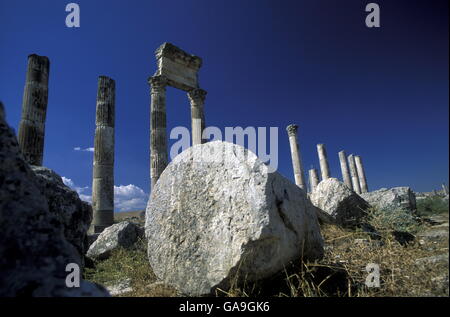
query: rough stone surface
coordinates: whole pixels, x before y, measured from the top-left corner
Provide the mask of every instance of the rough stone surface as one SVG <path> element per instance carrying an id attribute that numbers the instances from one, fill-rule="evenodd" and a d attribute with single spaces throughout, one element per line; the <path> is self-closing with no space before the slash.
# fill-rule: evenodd
<path id="1" fill-rule="evenodd" d="M 265 278 L 283 269 L 284 265 L 299 258 L 314 259 L 323 256 L 323 241 L 314 207 L 307 198 L 305 192 L 276 172 L 268 173 L 269 168 L 252 153 L 237 145 L 220 141 L 216 141 L 192 147 L 177 156 L 167 167 L 160 177 L 154 188 L 146 210 L 146 236 L 148 240 L 148 254 L 150 263 L 156 276 L 163 282 L 176 288 L 182 293 L 193 296 L 211 293 L 217 286 L 225 290 L 233 279 L 251 281 Z"/>
<path id="2" fill-rule="evenodd" d="M 361 220 L 365 215 L 365 210 L 369 207 L 368 203 L 346 185 L 335 178 L 330 178 L 320 182 L 314 191 L 310 195 L 311 202 L 318 208 L 326 213 L 334 219 L 335 223 L 344 226 L 354 226 L 359 224 Z"/>
<path id="3" fill-rule="evenodd" d="M 366 200 L 369 204 L 380 209 L 389 211 L 390 210 L 403 209 L 411 212 L 416 210 L 416 200 L 414 192 L 408 187 L 395 187 L 390 189 L 384 188 L 374 191 L 360 194 L 360 196 Z"/>
<path id="4" fill-rule="evenodd" d="M 111 285 L 107 285 L 106 288 L 112 296 L 115 296 L 125 294 L 133 291 L 133 289 L 131 286 L 131 281 L 130 277 L 125 279 L 121 280 L 116 283 Z"/>
<path id="5" fill-rule="evenodd" d="M 108 258 L 111 252 L 115 249 L 120 247 L 125 248 L 130 248 L 137 242 L 139 237 L 143 235 L 142 231 L 136 224 L 126 221 L 125 221 L 115 224 L 103 230 L 103 231 L 91 245 L 86 255 L 91 258 L 101 260 Z"/>
<path id="6" fill-rule="evenodd" d="M 71 243 L 76 249 L 82 262 L 85 254 L 88 248 L 87 234 L 92 218 L 92 209 L 90 205 L 80 199 L 77 193 L 64 184 L 60 176 L 53 171 L 45 167 L 35 166 L 30 166 L 37 177 L 38 187 L 42 195 L 46 198 L 50 212 L 56 216 L 63 225 L 64 229 L 64 235 L 67 241 Z"/>
<path id="7" fill-rule="evenodd" d="M 13 131 L 6 123 L 3 114 L 0 118 L 0 286 L 0 297 L 29 296 L 109 296 L 108 292 L 102 287 L 82 280 L 79 288 L 67 288 L 65 282 L 68 273 L 65 270 L 67 263 L 79 263 L 79 255 L 74 246 L 64 238 L 64 226 L 56 215 L 50 212 L 46 197 L 40 193 L 37 177 L 25 161 L 19 149 L 18 143 Z M 2 104 L 0 102 L 0 114 L 4 113 Z"/>

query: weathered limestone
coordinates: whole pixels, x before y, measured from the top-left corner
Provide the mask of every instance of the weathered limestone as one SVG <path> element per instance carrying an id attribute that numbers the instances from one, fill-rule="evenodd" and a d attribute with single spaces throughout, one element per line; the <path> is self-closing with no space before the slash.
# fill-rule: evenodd
<path id="1" fill-rule="evenodd" d="M 149 83 L 151 86 L 151 110 L 150 153 L 150 165 L 151 188 L 153 188 L 156 182 L 168 163 L 167 135 L 166 134 L 166 89 L 167 81 L 164 76 L 154 76 L 149 79 Z"/>
<path id="2" fill-rule="evenodd" d="M 150 167 L 151 187 L 153 188 L 160 176 L 168 164 L 168 157 L 166 125 L 166 103 L 165 94 L 167 85 L 188 92 L 191 106 L 192 134 L 192 146 L 206 142 L 202 137 L 203 131 L 205 127 L 204 104 L 206 95 L 206 91 L 199 88 L 198 79 L 198 72 L 202 64 L 202 59 L 194 55 L 189 54 L 170 43 L 163 43 L 155 52 L 158 68 L 153 77 L 148 78 L 151 86 L 151 114 Z"/>
<path id="3" fill-rule="evenodd" d="M 361 190 L 359 182 L 359 178 L 355 162 L 354 155 L 352 154 L 348 156 L 348 160 L 350 171 L 353 189 L 356 193 L 361 194 Z"/>
<path id="4" fill-rule="evenodd" d="M 311 188 L 311 192 L 313 192 L 315 190 L 319 183 L 319 179 L 317 170 L 315 169 L 310 169 L 309 172 L 309 179 Z"/>
<path id="5" fill-rule="evenodd" d="M 370 204 L 374 207 L 382 210 L 389 211 L 394 211 L 400 209 L 406 211 L 415 212 L 417 208 L 416 201 L 416 196 L 412 190 L 408 187 L 396 187 L 388 189 L 386 188 L 377 189 L 379 190 L 363 193 L 360 196 L 366 200 Z"/>
<path id="6" fill-rule="evenodd" d="M 292 125 L 288 125 L 286 129 L 288 133 L 290 145 L 291 155 L 294 173 L 295 181 L 296 185 L 305 190 L 306 190 L 305 178 L 304 173 L 301 156 L 298 143 L 297 136 L 298 126 L 294 124 L 290 124 Z"/>
<path id="7" fill-rule="evenodd" d="M 330 174 L 327 156 L 326 150 L 324 144 L 317 144 L 317 149 L 319 158 L 320 168 L 321 172 L 322 180 L 326 180 L 326 179 L 330 178 Z"/>
<path id="8" fill-rule="evenodd" d="M 315 208 L 304 191 L 277 172 L 270 172 L 269 168 L 251 152 L 238 145 L 220 141 L 214 141 L 189 148 L 175 157 L 162 174 L 151 194 L 146 211 L 145 235 L 148 241 L 148 255 L 150 264 L 157 278 L 166 285 L 173 286 L 184 295 L 195 296 L 214 293 L 216 288 L 227 289 L 233 282 L 242 283 L 263 279 L 281 271 L 292 261 L 321 258 L 323 251 L 323 240 L 321 235 Z"/>
<path id="9" fill-rule="evenodd" d="M 44 56 L 39 56 L 35 54 L 28 55 L 28 65 L 22 105 L 22 114 L 18 132 L 18 140 L 21 151 L 26 161 L 31 165 L 41 166 L 43 161 L 45 126 L 46 115 L 48 99 L 48 91 L 49 69 L 50 63 L 48 58 Z"/>
<path id="10" fill-rule="evenodd" d="M 338 153 L 339 157 L 341 170 L 343 179 L 343 181 L 349 188 L 353 190 L 353 189 L 349 168 L 347 161 L 347 157 L 344 150 L 343 150 Z"/>
<path id="11" fill-rule="evenodd" d="M 102 287 L 81 279 L 79 287 L 67 287 L 66 280 L 69 273 L 65 270 L 68 264 L 73 263 L 80 265 L 80 257 L 74 245 L 67 240 L 69 235 L 66 218 L 71 211 L 62 208 L 64 204 L 44 196 L 42 192 L 41 183 L 22 155 L 13 129 L 7 124 L 2 103 L 0 101 L 0 297 L 52 297 L 75 296 L 109 296 L 108 292 Z M 63 194 L 62 200 L 66 201 L 67 196 Z M 54 188 L 44 188 L 53 192 Z M 58 199 L 57 194 L 53 198 Z"/>
<path id="12" fill-rule="evenodd" d="M 206 140 L 202 139 L 202 135 L 205 128 L 204 103 L 207 92 L 202 89 L 194 89 L 190 91 L 189 90 L 188 95 L 191 106 L 191 117 L 192 125 L 191 129 L 192 133 L 192 145 L 196 145 L 198 144 L 205 143 Z"/>
<path id="13" fill-rule="evenodd" d="M 444 195 L 448 195 L 449 194 L 449 190 L 445 183 L 443 183 L 442 186 Z"/>
<path id="14" fill-rule="evenodd" d="M 105 76 L 100 76 L 98 82 L 98 86 L 96 112 L 96 125 L 94 147 L 93 179 L 92 192 L 92 204 L 94 216 L 92 224 L 92 229 L 94 233 L 102 232 L 104 228 L 111 226 L 114 222 L 114 133 L 115 111 L 115 81 Z"/>

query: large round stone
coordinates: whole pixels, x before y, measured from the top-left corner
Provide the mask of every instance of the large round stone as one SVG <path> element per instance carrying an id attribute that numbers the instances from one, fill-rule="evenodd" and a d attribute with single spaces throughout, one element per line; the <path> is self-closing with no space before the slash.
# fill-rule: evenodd
<path id="1" fill-rule="evenodd" d="M 252 281 L 265 278 L 281 270 L 291 261 L 301 259 L 316 259 L 323 255 L 323 241 L 314 207 L 308 199 L 304 191 L 276 172 L 269 174 L 269 168 L 252 153 L 237 145 L 225 142 L 216 141 L 192 147 L 177 156 L 166 168 L 153 189 L 146 211 L 146 236 L 148 240 L 148 254 L 150 263 L 157 277 L 167 284 L 172 285 L 184 294 L 196 296 L 213 292 L 217 287 L 226 289 L 232 281 Z"/>

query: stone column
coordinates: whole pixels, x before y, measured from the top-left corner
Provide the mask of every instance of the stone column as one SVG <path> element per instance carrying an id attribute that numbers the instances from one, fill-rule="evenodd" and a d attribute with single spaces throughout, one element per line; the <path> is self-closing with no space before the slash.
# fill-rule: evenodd
<path id="1" fill-rule="evenodd" d="M 354 155 L 352 154 L 348 156 L 348 160 L 352 182 L 353 189 L 356 193 L 361 194 L 361 190 L 359 182 L 359 179 L 355 162 Z"/>
<path id="2" fill-rule="evenodd" d="M 319 158 L 321 174 L 323 180 L 330 178 L 330 175 L 328 162 L 326 150 L 324 144 L 317 144 L 317 149 Z"/>
<path id="3" fill-rule="evenodd" d="M 94 233 L 99 233 L 114 223 L 114 137 L 115 115 L 115 81 L 105 76 L 100 76 L 98 80 L 98 85 L 96 111 L 96 125 L 94 145 L 93 179 L 92 192 L 92 204 L 94 216 L 92 223 L 92 228 Z"/>
<path id="4" fill-rule="evenodd" d="M 192 145 L 201 144 L 207 142 L 202 138 L 202 134 L 205 128 L 204 103 L 207 92 L 205 90 L 197 88 L 192 90 L 188 92 L 188 96 L 190 101 L 191 107 L 191 125 L 192 141 Z"/>
<path id="5" fill-rule="evenodd" d="M 356 167 L 359 180 L 360 187 L 361 193 L 367 193 L 368 191 L 368 187 L 364 169 L 361 158 L 360 156 L 354 156 Z"/>
<path id="6" fill-rule="evenodd" d="M 46 114 L 48 99 L 48 91 L 49 69 L 50 63 L 48 58 L 44 56 L 40 56 L 33 54 L 28 56 L 28 65 L 22 105 L 22 113 L 18 133 L 18 142 L 22 153 L 26 161 L 31 165 L 41 166 L 43 162 L 43 158 Z"/>
<path id="7" fill-rule="evenodd" d="M 296 185 L 305 190 L 306 190 L 304 172 L 301 156 L 297 139 L 298 126 L 294 124 L 290 124 L 292 125 L 288 125 L 286 129 L 288 133 L 291 153 L 292 162 L 293 166 L 295 181 Z"/>
<path id="8" fill-rule="evenodd" d="M 351 178 L 347 161 L 347 157 L 344 150 L 343 150 L 338 153 L 340 162 L 340 165 L 342 173 L 343 181 L 349 188 L 353 190 L 353 188 Z"/>
<path id="9" fill-rule="evenodd" d="M 150 166 L 151 188 L 153 188 L 159 178 L 159 177 L 166 167 L 168 163 L 168 154 L 166 128 L 166 91 L 167 79 L 163 76 L 154 76 L 149 78 L 149 83 L 151 86 L 151 107 L 150 130 Z"/>
<path id="10" fill-rule="evenodd" d="M 309 180 L 311 188 L 311 192 L 313 192 L 319 183 L 319 179 L 317 170 L 315 169 L 310 169 L 309 172 Z"/>
<path id="11" fill-rule="evenodd" d="M 449 190 L 445 183 L 443 183 L 442 186 L 444 195 L 448 195 L 449 194 Z"/>

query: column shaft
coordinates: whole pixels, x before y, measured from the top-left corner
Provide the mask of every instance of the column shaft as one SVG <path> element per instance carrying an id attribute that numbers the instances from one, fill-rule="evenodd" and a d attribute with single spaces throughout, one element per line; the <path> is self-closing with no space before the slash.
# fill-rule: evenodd
<path id="1" fill-rule="evenodd" d="M 306 188 L 304 172 L 297 136 L 298 126 L 291 123 L 286 129 L 288 133 L 291 153 L 291 157 L 293 166 L 294 176 L 296 185 L 305 190 Z"/>
<path id="2" fill-rule="evenodd" d="M 153 188 L 162 173 L 166 167 L 168 163 L 167 135 L 166 128 L 166 87 L 167 81 L 165 77 L 161 76 L 154 76 L 149 79 L 149 83 L 151 86 L 151 91 L 150 136 L 150 168 L 151 188 Z"/>
<path id="3" fill-rule="evenodd" d="M 327 153 L 324 144 L 319 144 L 318 143 L 317 148 L 319 158 L 320 168 L 322 177 L 322 181 L 323 180 L 330 178 L 330 174 L 327 156 Z"/>
<path id="4" fill-rule="evenodd" d="M 45 133 L 45 125 L 48 97 L 48 91 L 49 69 L 50 63 L 48 58 L 44 56 L 40 56 L 33 54 L 28 57 L 28 63 L 26 79 L 24 90 L 22 106 L 22 113 L 18 133 L 18 142 L 22 153 L 26 161 L 31 165 L 41 166 L 43 162 L 44 141 Z"/>
<path id="5" fill-rule="evenodd" d="M 353 154 L 352 154 L 348 156 L 348 160 L 350 171 L 352 182 L 353 189 L 356 193 L 361 194 L 361 190 L 359 182 L 359 179 L 356 167 L 355 159 Z"/>
<path id="6" fill-rule="evenodd" d="M 207 92 L 202 89 L 194 89 L 190 91 L 189 90 L 188 95 L 191 106 L 191 125 L 192 141 L 192 145 L 201 144 L 207 142 L 202 137 L 203 132 L 205 127 L 204 103 Z"/>
<path id="7" fill-rule="evenodd" d="M 355 156 L 354 158 L 358 175 L 360 187 L 361 192 L 364 193 L 368 192 L 368 187 L 364 169 L 361 158 L 360 156 Z"/>
<path id="8" fill-rule="evenodd" d="M 343 181 L 349 188 L 353 190 L 353 188 L 351 178 L 347 161 L 347 157 L 344 150 L 343 152 L 343 150 L 338 153 L 339 157 Z"/>
<path id="9" fill-rule="evenodd" d="M 114 223 L 114 151 L 115 137 L 114 133 L 115 119 L 115 81 L 105 76 L 100 76 L 98 82 L 97 100 L 96 109 L 96 125 L 94 145 L 93 179 L 92 192 L 92 204 L 94 216 L 92 222 L 93 232 L 98 233 Z"/>
<path id="10" fill-rule="evenodd" d="M 315 169 L 310 169 L 309 172 L 309 180 L 311 188 L 311 192 L 313 192 L 315 190 L 319 183 L 319 179 L 317 170 Z"/>

